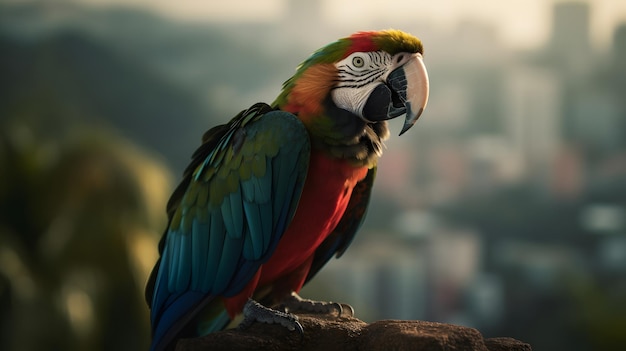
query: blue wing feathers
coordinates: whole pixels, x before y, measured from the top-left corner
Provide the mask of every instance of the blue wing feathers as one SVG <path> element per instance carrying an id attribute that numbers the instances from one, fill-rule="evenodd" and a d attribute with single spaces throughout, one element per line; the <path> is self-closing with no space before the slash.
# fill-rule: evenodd
<path id="1" fill-rule="evenodd" d="M 179 243 L 179 261 L 178 268 L 176 274 L 177 279 L 175 291 L 183 291 L 188 290 L 191 273 L 191 264 L 192 260 L 190 258 L 192 257 L 191 252 L 191 233 L 185 233 L 180 236 Z"/>
<path id="2" fill-rule="evenodd" d="M 231 200 L 233 199 L 230 194 L 224 197 L 221 207 L 221 213 L 224 225 L 226 230 L 225 234 L 230 238 L 240 237 L 243 234 L 237 231 L 237 222 L 236 213 L 232 213 L 237 210 L 235 208 L 238 204 L 231 204 Z"/>
<path id="3" fill-rule="evenodd" d="M 254 193 L 255 183 L 251 180 L 249 181 L 241 181 L 240 184 L 243 197 L 243 199 L 247 202 L 254 202 Z"/>
<path id="4" fill-rule="evenodd" d="M 256 105 L 236 118 L 227 126 L 211 130 L 205 134 L 205 144 L 193 155 L 204 159 L 195 159 L 186 173 L 186 188 L 174 192 L 181 200 L 170 200 L 176 207 L 169 211 L 170 227 L 166 233 L 159 269 L 154 279 L 151 317 L 153 328 L 153 349 L 163 349 L 193 317 L 211 296 L 233 296 L 240 292 L 256 274 L 261 264 L 271 256 L 295 212 L 306 174 L 310 147 L 306 130 L 300 121 L 291 114 L 279 111 L 268 112 L 269 106 Z M 228 316 L 222 311 L 204 325 L 202 330 L 217 331 L 228 323 Z"/>
<path id="5" fill-rule="evenodd" d="M 235 295 L 241 291 L 249 282 L 253 278 L 256 273 L 258 269 L 258 262 L 248 261 L 242 260 L 240 269 L 237 272 L 233 279 L 233 282 L 228 291 L 223 295 L 228 296 Z"/>
<path id="6" fill-rule="evenodd" d="M 255 177 L 254 181 L 255 185 L 254 190 L 254 198 L 256 203 L 267 205 L 270 200 L 271 196 L 272 184 L 272 168 L 267 164 L 271 163 L 269 159 L 264 163 L 266 163 L 264 175 L 261 178 Z"/>
<path id="7" fill-rule="evenodd" d="M 157 325 L 157 322 L 161 315 L 156 312 L 163 310 L 164 301 L 170 296 L 160 290 L 164 289 L 168 289 L 168 274 L 163 270 L 159 270 L 157 277 L 157 282 L 154 288 L 154 298 L 152 302 L 151 311 L 151 321 L 153 326 Z M 168 257 L 169 252 L 165 252 L 161 257 L 160 263 L 163 267 L 167 267 L 167 263 Z"/>
<path id="8" fill-rule="evenodd" d="M 259 207 L 255 204 L 244 200 L 244 206 L 246 221 L 248 225 L 248 233 L 245 234 L 244 258 L 248 260 L 258 260 L 260 257 L 263 244 L 263 220 L 260 214 Z"/>
<path id="9" fill-rule="evenodd" d="M 260 240 L 261 252 L 258 253 L 258 257 L 260 258 L 262 254 L 268 252 L 269 244 L 271 240 L 273 231 L 273 223 L 269 221 L 265 220 L 261 220 L 259 229 L 263 234 Z M 272 211 L 272 206 L 261 206 L 263 207 L 258 207 L 260 219 L 267 218 L 274 218 L 274 215 Z M 284 232 L 284 227 L 283 229 L 276 232 Z"/>
<path id="10" fill-rule="evenodd" d="M 254 243 L 250 233 L 249 228 L 246 228 L 246 233 L 244 233 L 243 251 L 242 256 L 244 259 L 249 260 L 253 260 L 254 258 Z"/>
<path id="11" fill-rule="evenodd" d="M 168 287 L 169 291 L 176 292 L 176 279 L 181 259 L 180 258 L 180 239 L 176 235 L 172 235 L 171 240 L 168 240 L 169 244 L 168 246 L 170 253 L 169 260 L 164 260 L 161 264 L 166 264 L 167 262 L 171 262 L 169 268 L 167 265 L 164 266 L 169 269 L 168 280 Z"/>
<path id="12" fill-rule="evenodd" d="M 297 184 L 294 184 L 295 179 L 297 179 L 297 172 L 293 172 L 293 167 L 289 167 L 283 166 L 283 164 L 288 165 L 292 160 L 291 154 L 285 152 L 278 155 L 287 158 L 281 163 L 278 158 L 272 160 L 272 166 L 274 178 L 272 185 L 272 191 L 274 198 L 272 202 L 273 204 L 273 213 L 276 218 L 274 230 L 276 231 L 285 230 L 290 208 L 289 207 L 292 200 L 292 193 L 297 192 L 299 197 L 300 189 L 296 189 Z M 280 196 L 282 201 L 277 201 Z"/>
<path id="13" fill-rule="evenodd" d="M 228 202 L 230 209 L 226 206 L 222 206 L 222 212 L 225 218 L 225 223 L 228 217 L 228 219 L 230 226 L 227 231 L 227 236 L 240 239 L 243 235 L 244 215 L 242 200 L 242 195 L 240 191 L 236 191 L 226 196 L 229 198 L 229 202 Z"/>
<path id="14" fill-rule="evenodd" d="M 227 236 L 224 241 L 221 258 L 212 288 L 209 292 L 214 295 L 225 293 L 238 267 L 239 258 L 241 254 L 243 246 L 243 239 L 235 239 Z"/>
<path id="15" fill-rule="evenodd" d="M 201 291 L 201 283 L 207 279 L 207 262 L 209 247 L 209 236 L 203 234 L 208 232 L 209 226 L 206 219 L 204 221 L 200 219 L 194 219 L 192 226 L 192 261 L 193 263 L 191 276 L 196 279 L 192 279 L 192 290 Z"/>
<path id="16" fill-rule="evenodd" d="M 225 239 L 223 235 L 213 235 L 209 237 L 209 251 L 208 255 L 211 259 L 207 261 L 207 271 L 205 279 L 202 283 L 202 291 L 209 292 L 216 277 L 220 262 Z M 219 213 L 213 213 L 210 217 L 210 233 L 220 233 L 224 231 L 224 226 L 222 218 Z"/>
<path id="17" fill-rule="evenodd" d="M 184 311 L 188 311 L 192 309 L 204 299 L 204 294 L 197 292 L 190 291 L 182 295 L 175 295 L 170 297 L 166 303 L 167 308 L 163 309 L 163 313 L 159 317 L 157 323 L 153 322 L 153 326 L 157 326 L 153 331 L 153 340 L 151 350 L 163 350 L 167 347 L 168 339 L 175 337 L 175 335 L 183 326 L 175 324 L 180 321 Z"/>

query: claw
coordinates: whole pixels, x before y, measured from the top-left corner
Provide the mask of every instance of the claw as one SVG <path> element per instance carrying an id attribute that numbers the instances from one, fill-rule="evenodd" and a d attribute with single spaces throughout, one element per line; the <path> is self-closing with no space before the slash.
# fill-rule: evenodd
<path id="1" fill-rule="evenodd" d="M 334 302 L 316 301 L 302 298 L 296 293 L 292 291 L 291 295 L 281 302 L 280 308 L 286 312 L 295 311 L 302 311 L 316 313 L 331 314 L 336 313 L 340 317 L 349 315 L 350 316 L 354 316 L 354 309 L 349 304 L 342 304 Z"/>
<path id="2" fill-rule="evenodd" d="M 355 313 L 354 309 L 351 305 L 342 303 L 342 304 L 339 305 L 342 307 L 341 314 L 338 316 L 343 317 L 354 317 Z"/>
<path id="3" fill-rule="evenodd" d="M 243 309 L 244 320 L 239 324 L 238 328 L 242 330 L 249 328 L 252 324 L 256 322 L 270 324 L 278 324 L 286 328 L 290 331 L 297 331 L 300 335 L 302 337 L 304 333 L 303 326 L 298 322 L 298 317 L 292 314 L 279 311 L 268 308 L 249 298 Z"/>

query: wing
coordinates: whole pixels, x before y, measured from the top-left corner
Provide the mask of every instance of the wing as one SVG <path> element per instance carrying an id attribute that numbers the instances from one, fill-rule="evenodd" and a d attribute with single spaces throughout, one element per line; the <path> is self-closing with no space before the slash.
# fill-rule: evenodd
<path id="1" fill-rule="evenodd" d="M 154 343 L 167 345 L 211 296 L 232 296 L 241 291 L 253 277 L 262 263 L 269 259 L 295 212 L 307 172 L 310 148 L 307 132 L 299 120 L 292 114 L 271 109 L 267 104 L 258 104 L 236 116 L 228 125 L 213 128 L 205 134 L 202 146 L 197 150 L 181 184 L 175 191 L 168 204 L 169 224 L 159 246 L 161 257 L 150 278 L 146 291 L 147 299 L 151 307 L 151 317 Z"/>
<path id="2" fill-rule="evenodd" d="M 365 178 L 356 184 L 345 212 L 337 226 L 333 231 L 322 243 L 317 249 L 309 272 L 306 279 L 305 283 L 312 279 L 327 262 L 335 255 L 339 258 L 345 251 L 352 241 L 354 237 L 364 220 L 371 195 L 371 191 L 377 168 L 373 167 L 368 172 Z"/>

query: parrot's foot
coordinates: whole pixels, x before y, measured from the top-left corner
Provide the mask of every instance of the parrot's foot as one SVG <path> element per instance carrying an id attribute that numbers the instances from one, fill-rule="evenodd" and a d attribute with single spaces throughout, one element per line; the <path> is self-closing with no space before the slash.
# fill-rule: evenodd
<path id="1" fill-rule="evenodd" d="M 281 302 L 280 306 L 278 307 L 286 312 L 297 311 L 302 311 L 315 313 L 332 314 L 336 313 L 340 317 L 354 317 L 354 311 L 353 307 L 347 304 L 342 304 L 334 302 L 316 301 L 302 298 L 296 293 L 292 291 L 291 295 Z"/>
<path id="2" fill-rule="evenodd" d="M 278 324 L 286 328 L 290 331 L 297 331 L 302 336 L 304 332 L 302 325 L 298 322 L 298 317 L 290 313 L 283 312 L 268 308 L 249 298 L 244 306 L 243 311 L 244 320 L 238 326 L 239 329 L 246 329 L 256 322 L 270 324 Z"/>

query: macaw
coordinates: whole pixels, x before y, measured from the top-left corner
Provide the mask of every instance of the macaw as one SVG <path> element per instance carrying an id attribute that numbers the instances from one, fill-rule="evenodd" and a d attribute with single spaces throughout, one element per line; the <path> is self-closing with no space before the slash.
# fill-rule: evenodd
<path id="1" fill-rule="evenodd" d="M 243 312 L 243 326 L 258 320 L 280 324 L 292 330 L 303 331 L 294 314 L 269 308 L 284 299 L 295 295 L 332 256 L 342 256 L 364 219 L 384 141 L 389 135 L 386 120 L 406 115 L 400 135 L 407 131 L 419 118 L 428 100 L 429 82 L 423 59 L 423 46 L 418 38 L 398 30 L 359 32 L 338 40 L 318 50 L 298 66 L 294 75 L 285 82 L 279 95 L 272 104 L 258 103 L 240 113 L 228 123 L 208 130 L 167 205 L 168 226 L 159 244 L 160 255 L 146 286 L 146 298 L 151 310 L 152 350 L 172 350 L 178 338 L 198 336 L 224 329 L 235 317 Z"/>

